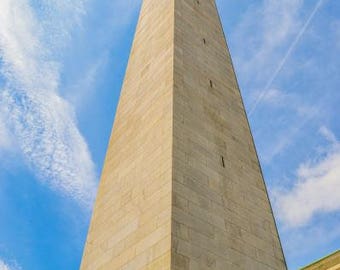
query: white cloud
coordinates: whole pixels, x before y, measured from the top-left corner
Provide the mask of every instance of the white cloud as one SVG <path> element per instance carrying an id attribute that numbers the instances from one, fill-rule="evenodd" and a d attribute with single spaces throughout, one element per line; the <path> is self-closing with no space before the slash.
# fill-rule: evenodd
<path id="1" fill-rule="evenodd" d="M 332 132 L 324 127 L 319 131 L 332 143 L 330 147 L 325 155 L 316 159 L 310 160 L 302 164 L 297 171 L 297 179 L 293 187 L 289 190 L 275 191 L 275 206 L 282 222 L 289 227 L 294 227 L 306 225 L 316 214 L 323 213 L 328 213 L 340 210 L 340 143 Z"/>
<path id="2" fill-rule="evenodd" d="M 10 270 L 9 266 L 6 264 L 1 260 L 0 261 L 0 270 Z"/>
<path id="3" fill-rule="evenodd" d="M 56 47 L 51 48 L 55 50 L 69 40 L 68 27 L 72 26 L 72 17 L 75 24 L 79 23 L 79 18 L 83 12 L 82 5 L 84 1 L 47 1 L 43 1 L 46 10 L 55 12 L 59 17 L 54 20 L 64 22 L 62 29 L 50 27 L 44 20 L 44 16 L 36 14 L 27 0 L 1 0 L 0 5 L 0 45 L 1 73 L 5 82 L 4 86 L 0 91 L 0 108 L 5 108 L 7 113 L 1 116 L 5 120 L 0 127 L 4 134 L 10 132 L 27 163 L 40 177 L 44 181 L 55 189 L 67 193 L 83 203 L 90 204 L 94 194 L 96 177 L 93 163 L 86 143 L 77 127 L 76 119 L 72 105 L 59 95 L 59 89 L 60 63 L 55 60 L 54 53 L 49 45 L 53 41 Z"/>

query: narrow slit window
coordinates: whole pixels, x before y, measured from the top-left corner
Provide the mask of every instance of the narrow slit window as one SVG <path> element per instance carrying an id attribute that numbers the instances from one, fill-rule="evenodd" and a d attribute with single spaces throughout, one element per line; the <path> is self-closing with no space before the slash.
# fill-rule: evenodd
<path id="1" fill-rule="evenodd" d="M 221 158 L 222 167 L 225 168 L 225 164 L 224 157 L 222 155 Z"/>
<path id="2" fill-rule="evenodd" d="M 206 40 L 207 39 L 203 38 L 203 43 L 206 44 Z"/>
<path id="3" fill-rule="evenodd" d="M 211 79 L 210 81 L 210 87 L 212 88 L 213 87 L 213 83 Z"/>

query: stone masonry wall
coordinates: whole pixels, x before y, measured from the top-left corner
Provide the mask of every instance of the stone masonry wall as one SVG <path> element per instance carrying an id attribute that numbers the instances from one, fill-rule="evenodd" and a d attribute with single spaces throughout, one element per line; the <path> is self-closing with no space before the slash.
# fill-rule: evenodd
<path id="1" fill-rule="evenodd" d="M 266 190 L 234 71 L 215 4 L 214 0 L 175 0 L 175 43 L 174 66 L 174 128 L 173 157 L 172 266 L 172 270 L 201 269 L 230 270 L 234 269 L 259 270 L 286 269 L 283 255 Z"/>

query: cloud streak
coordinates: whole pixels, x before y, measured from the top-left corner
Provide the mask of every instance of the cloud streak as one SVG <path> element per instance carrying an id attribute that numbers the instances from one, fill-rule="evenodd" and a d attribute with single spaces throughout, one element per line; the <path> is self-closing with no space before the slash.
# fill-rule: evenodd
<path id="1" fill-rule="evenodd" d="M 94 196 L 96 174 L 93 163 L 87 145 L 78 128 L 76 118 L 73 107 L 59 93 L 60 75 L 61 65 L 56 59 L 55 55 L 57 49 L 62 47 L 69 38 L 68 27 L 78 23 L 83 10 L 83 1 L 50 1 L 43 1 L 44 7 L 49 13 L 56 12 L 59 17 L 54 20 L 64 22 L 62 30 L 53 28 L 44 20 L 44 16 L 36 14 L 27 0 L 1 0 L 0 5 L 0 60 L 1 76 L 4 82 L 0 89 L 0 107 L 4 112 L 0 126 L 0 132 L 8 134 L 15 140 L 17 149 L 22 155 L 26 162 L 45 184 L 50 185 L 53 189 L 61 191 L 73 197 L 82 203 L 90 204 Z M 55 47 L 49 46 L 53 39 Z M 6 142 L 0 141 L 0 146 L 4 146 Z M 72 10 L 74 18 L 68 16 Z"/>

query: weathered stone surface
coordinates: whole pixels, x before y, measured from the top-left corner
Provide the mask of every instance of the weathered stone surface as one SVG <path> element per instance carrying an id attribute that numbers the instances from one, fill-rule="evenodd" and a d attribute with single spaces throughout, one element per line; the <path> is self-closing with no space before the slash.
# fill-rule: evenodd
<path id="1" fill-rule="evenodd" d="M 105 162 L 81 266 L 81 270 L 108 269 L 167 269 L 171 270 L 228 269 L 280 270 L 286 268 L 274 220 L 232 64 L 214 0 L 144 0 L 129 61 L 125 79 Z"/>

